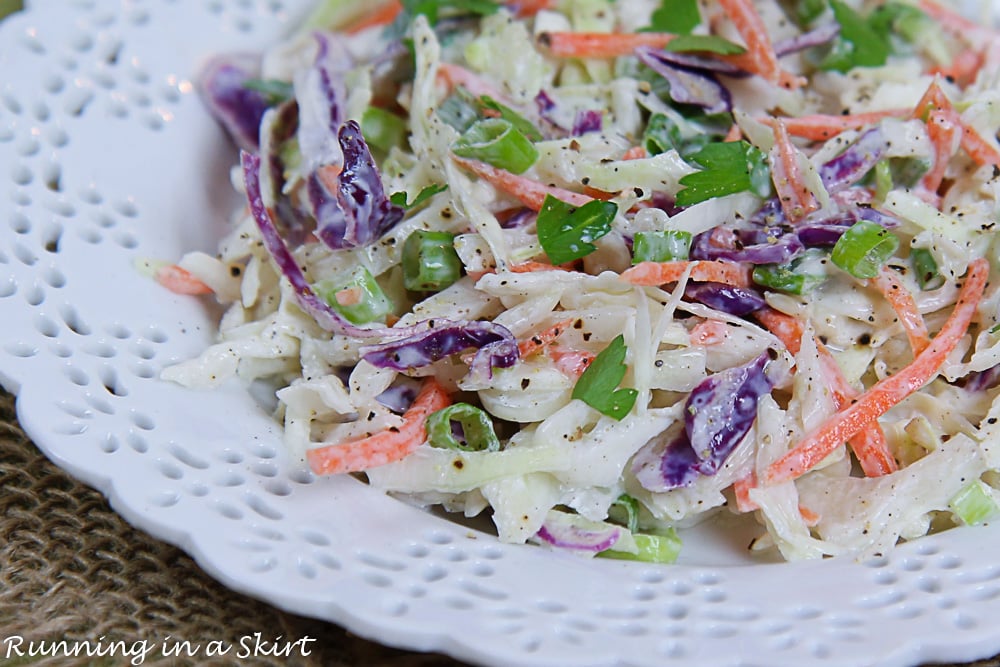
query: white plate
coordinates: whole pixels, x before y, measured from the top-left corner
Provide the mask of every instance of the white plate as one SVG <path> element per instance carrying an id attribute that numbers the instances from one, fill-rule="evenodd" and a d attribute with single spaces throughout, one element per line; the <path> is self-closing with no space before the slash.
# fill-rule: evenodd
<path id="1" fill-rule="evenodd" d="M 712 541 L 728 541 L 718 530 L 692 540 L 683 564 L 671 567 L 569 557 L 537 548 L 499 544 L 494 538 L 386 498 L 351 478 L 316 480 L 282 453 L 278 427 L 248 393 L 236 385 L 214 392 L 192 392 L 155 379 L 162 367 L 195 354 L 211 341 L 217 314 L 197 299 L 174 296 L 138 275 L 132 265 L 140 257 L 171 259 L 190 249 L 212 250 L 232 204 L 227 170 L 236 157 L 192 91 L 191 77 L 206 57 L 219 50 L 254 49 L 273 40 L 302 16 L 306 0 L 53 0 L 30 3 L 29 11 L 0 23 L 0 377 L 18 396 L 19 417 L 29 434 L 56 463 L 106 493 L 117 510 L 134 524 L 186 550 L 221 582 L 291 611 L 323 618 L 385 643 L 420 650 L 438 650 L 481 664 L 602 666 L 613 665 L 906 665 L 924 661 L 973 659 L 1000 651 L 1000 527 L 956 531 L 905 545 L 887 556 L 861 564 L 842 560 L 788 564 L 748 564 L 734 546 L 708 557 Z"/>

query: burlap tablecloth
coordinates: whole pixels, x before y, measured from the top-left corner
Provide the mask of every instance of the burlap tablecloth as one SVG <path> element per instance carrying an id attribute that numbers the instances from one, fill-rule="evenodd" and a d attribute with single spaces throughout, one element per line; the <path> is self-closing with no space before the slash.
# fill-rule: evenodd
<path id="1" fill-rule="evenodd" d="M 238 648 L 240 638 L 258 633 L 271 640 L 311 638 L 308 657 L 297 655 L 292 659 L 257 656 L 253 665 L 296 665 L 398 667 L 461 667 L 462 663 L 440 655 L 408 653 L 361 639 L 334 625 L 285 613 L 266 604 L 228 590 L 203 573 L 188 555 L 129 526 L 111 508 L 101 493 L 79 483 L 48 461 L 23 433 L 16 420 L 13 397 L 0 391 L 0 664 L 63 665 L 88 664 L 84 659 L 48 658 L 25 661 L 4 661 L 4 639 L 15 635 L 30 640 L 124 640 L 130 643 L 144 639 L 157 646 L 167 638 L 205 647 L 210 641 L 223 641 Z M 202 658 L 184 661 L 150 654 L 144 665 L 212 664 Z M 975 667 L 1000 667 L 1000 658 L 976 662 Z M 233 664 L 235 652 L 224 660 L 215 660 L 214 664 Z M 115 661 L 90 664 L 128 664 L 128 657 Z"/>

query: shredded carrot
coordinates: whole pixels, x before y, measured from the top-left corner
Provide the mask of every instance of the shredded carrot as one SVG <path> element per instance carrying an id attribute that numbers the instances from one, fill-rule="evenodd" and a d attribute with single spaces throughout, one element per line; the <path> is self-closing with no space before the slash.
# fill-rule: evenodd
<path id="1" fill-rule="evenodd" d="M 579 378 L 586 369 L 593 361 L 596 355 L 587 351 L 567 349 L 560 348 L 559 346 L 552 346 L 549 350 L 549 354 L 558 369 L 566 376 L 574 379 Z"/>
<path id="2" fill-rule="evenodd" d="M 626 33 L 569 32 L 544 32 L 539 37 L 539 41 L 542 46 L 546 47 L 550 54 L 557 57 L 588 58 L 610 58 L 631 55 L 638 47 L 648 47 L 660 49 L 667 45 L 676 35 L 668 33 L 644 32 Z"/>
<path id="3" fill-rule="evenodd" d="M 939 118 L 945 118 L 952 124 L 961 129 L 961 137 L 960 144 L 963 150 L 979 165 L 987 165 L 1000 166 L 1000 150 L 993 144 L 984 139 L 975 129 L 963 122 L 960 116 L 949 99 L 935 79 L 918 102 L 912 113 L 912 117 L 930 119 L 930 114 L 937 110 Z"/>
<path id="4" fill-rule="evenodd" d="M 621 159 L 626 161 L 640 159 L 648 158 L 648 153 L 645 147 L 640 145 L 630 147 L 624 152 Z"/>
<path id="5" fill-rule="evenodd" d="M 875 420 L 872 424 L 852 436 L 848 442 L 866 476 L 875 477 L 898 471 L 898 465 L 889 448 L 883 429 Z M 821 341 L 815 340 L 822 367 L 835 399 L 837 409 L 845 408 L 861 393 L 848 383 L 841 370 L 837 361 Z"/>
<path id="6" fill-rule="evenodd" d="M 554 341 L 567 329 L 572 325 L 573 317 L 559 322 L 544 330 L 532 335 L 528 338 L 518 342 L 518 346 L 520 357 L 524 358 L 542 350 Z"/>
<path id="7" fill-rule="evenodd" d="M 912 362 L 895 374 L 883 379 L 859 396 L 854 402 L 840 410 L 794 448 L 768 468 L 765 483 L 774 484 L 795 479 L 810 470 L 849 438 L 877 420 L 880 416 L 924 385 L 935 376 L 948 355 L 965 334 L 981 300 L 989 272 L 988 260 L 981 258 L 971 262 L 955 308 L 938 334 L 931 342 Z"/>
<path id="8" fill-rule="evenodd" d="M 729 329 L 725 323 L 717 320 L 703 320 L 694 326 L 690 332 L 690 340 L 692 344 L 703 346 L 712 346 L 724 343 L 729 337 Z"/>
<path id="9" fill-rule="evenodd" d="M 757 487 L 757 477 L 755 472 L 751 470 L 748 475 L 737 480 L 733 485 L 733 489 L 736 503 L 737 511 L 741 513 L 748 513 L 759 509 L 759 505 L 750 498 L 749 493 L 750 490 Z"/>
<path id="10" fill-rule="evenodd" d="M 804 522 L 807 527 L 813 527 L 819 524 L 821 518 L 820 515 L 807 507 L 800 504 L 798 507 L 799 512 Z"/>
<path id="11" fill-rule="evenodd" d="M 500 101 L 504 101 L 504 95 L 495 87 L 477 74 L 460 65 L 444 62 L 439 62 L 437 70 L 437 77 L 451 90 L 458 86 L 463 87 L 476 97 L 488 96 Z"/>
<path id="12" fill-rule="evenodd" d="M 794 355 L 798 353 L 801 347 L 801 340 L 803 333 L 803 326 L 799 319 L 770 307 L 765 307 L 754 312 L 753 315 L 764 327 L 778 338 L 790 353 Z"/>
<path id="13" fill-rule="evenodd" d="M 894 271 L 888 267 L 883 267 L 879 274 L 871 282 L 892 306 L 900 323 L 903 327 L 915 356 L 924 350 L 930 343 L 930 337 L 923 317 L 919 311 L 912 294 L 902 283 Z"/>
<path id="14" fill-rule="evenodd" d="M 336 192 L 339 188 L 339 176 L 342 170 L 342 165 L 338 164 L 320 166 L 316 171 L 317 178 L 321 181 L 324 187 L 331 192 Z"/>
<path id="15" fill-rule="evenodd" d="M 347 27 L 344 31 L 349 34 L 355 34 L 369 28 L 387 25 L 393 22 L 402 11 L 403 7 L 400 0 L 392 0 L 377 6 L 373 11 Z"/>
<path id="16" fill-rule="evenodd" d="M 702 260 L 689 261 L 682 260 L 666 262 L 640 262 L 621 273 L 620 277 L 631 284 L 643 286 L 656 286 L 679 281 L 690 266 L 690 280 L 720 282 L 735 286 L 746 287 L 751 284 L 749 269 L 744 265 L 731 262 Z"/>
<path id="17" fill-rule="evenodd" d="M 910 109 L 891 109 L 867 113 L 836 115 L 816 114 L 797 117 L 785 117 L 781 119 L 790 135 L 818 141 L 827 140 L 847 130 L 864 128 L 886 117 L 904 117 L 910 113 Z M 760 121 L 766 124 L 773 125 L 775 120 L 771 118 L 761 118 Z"/>
<path id="18" fill-rule="evenodd" d="M 723 140 L 723 142 L 727 143 L 740 141 L 743 137 L 742 130 L 738 124 L 733 123 L 730 128 Z"/>
<path id="19" fill-rule="evenodd" d="M 996 167 L 1000 167 L 1000 151 L 996 146 L 985 139 L 973 128 L 964 124 L 959 118 L 958 122 L 962 125 L 961 146 L 972 159 L 979 165 L 992 165 Z M 955 116 L 957 119 L 957 112 Z"/>
<path id="20" fill-rule="evenodd" d="M 530 260 L 525 262 L 507 264 L 507 270 L 513 273 L 528 273 L 542 271 L 561 271 L 574 270 L 570 267 L 561 265 L 555 265 L 543 262 Z"/>
<path id="21" fill-rule="evenodd" d="M 956 140 L 959 130 L 950 114 L 939 110 L 933 110 L 928 114 L 927 125 L 928 134 L 934 148 L 933 163 L 932 167 L 924 176 L 921 183 L 928 191 L 936 193 L 942 184 L 948 163 L 956 147 Z"/>
<path id="22" fill-rule="evenodd" d="M 929 73 L 945 77 L 964 88 L 974 82 L 985 63 L 986 59 L 982 50 L 966 49 L 955 55 L 949 65 L 930 68 Z"/>
<path id="23" fill-rule="evenodd" d="M 992 41 L 996 38 L 996 33 L 971 20 L 953 9 L 933 0 L 920 0 L 919 7 L 925 13 L 936 23 L 956 36 L 977 46 L 981 46 Z"/>
<path id="24" fill-rule="evenodd" d="M 427 378 L 410 408 L 403 415 L 403 423 L 400 427 L 387 430 L 362 439 L 341 443 L 324 445 L 307 451 L 307 459 L 313 472 L 319 475 L 328 475 L 360 471 L 403 459 L 426 440 L 426 419 L 430 414 L 448 406 L 452 402 L 443 387 L 434 378 Z"/>
<path id="25" fill-rule="evenodd" d="M 916 118 L 925 119 L 930 111 L 937 109 L 944 111 L 952 110 L 953 106 L 951 102 L 940 86 L 936 77 L 929 86 L 915 106 L 910 114 L 910 118 Z"/>
<path id="26" fill-rule="evenodd" d="M 555 4 L 554 0 L 506 0 L 505 4 L 513 10 L 517 16 L 522 18 L 536 15 L 539 12 L 551 8 Z"/>
<path id="27" fill-rule="evenodd" d="M 499 190 L 518 199 L 526 206 L 536 211 L 540 210 L 548 194 L 572 206 L 581 206 L 593 200 L 593 197 L 552 186 L 547 186 L 528 178 L 510 172 L 479 161 L 466 159 L 453 156 L 454 160 L 460 165 L 488 182 Z"/>
<path id="28" fill-rule="evenodd" d="M 780 66 L 765 24 L 751 0 L 719 0 L 719 3 L 738 31 L 747 47 L 748 64 L 752 66 L 752 71 L 774 84 L 793 89 L 803 86 L 807 82 L 804 78 L 795 76 L 783 70 Z"/>
<path id="29" fill-rule="evenodd" d="M 189 295 L 202 295 L 214 293 L 212 288 L 189 272 L 177 265 L 173 264 L 160 267 L 154 273 L 154 280 L 161 285 L 176 294 Z"/>
<path id="30" fill-rule="evenodd" d="M 780 119 L 776 119 L 772 124 L 775 141 L 772 151 L 772 178 L 783 212 L 792 223 L 797 222 L 820 208 L 820 203 L 815 195 L 804 182 L 797 155 L 798 151 L 792 143 L 784 122 Z"/>

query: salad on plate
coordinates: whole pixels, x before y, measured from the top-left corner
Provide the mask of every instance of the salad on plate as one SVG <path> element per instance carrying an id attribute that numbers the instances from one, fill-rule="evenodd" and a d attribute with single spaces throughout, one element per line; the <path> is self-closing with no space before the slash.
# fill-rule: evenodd
<path id="1" fill-rule="evenodd" d="M 682 547 L 679 530 L 724 512 L 760 525 L 751 550 L 792 559 L 872 555 L 924 534 L 1000 515 L 1000 335 L 997 224 L 1000 211 L 1000 33 L 940 2 L 830 0 L 323 0 L 295 34 L 260 53 L 220 54 L 207 63 L 199 82 L 204 101 L 241 150 L 232 185 L 245 197 L 215 255 L 195 251 L 153 273 L 165 287 L 187 294 L 210 294 L 227 306 L 215 345 L 162 375 L 192 388 L 233 380 L 274 382 L 287 450 L 319 475 L 362 473 L 370 485 L 420 505 L 491 517 L 501 541 L 533 543 L 588 555 L 671 563 Z"/>

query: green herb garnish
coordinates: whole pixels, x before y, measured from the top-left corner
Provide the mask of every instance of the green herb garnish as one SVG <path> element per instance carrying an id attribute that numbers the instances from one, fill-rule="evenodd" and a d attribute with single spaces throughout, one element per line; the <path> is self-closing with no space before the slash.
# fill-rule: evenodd
<path id="1" fill-rule="evenodd" d="M 550 260 L 555 264 L 562 264 L 585 256 L 597 249 L 592 242 L 604 236 L 609 232 L 618 208 L 614 203 L 595 200 L 576 208 L 548 194 L 544 201 L 536 222 L 539 241 Z"/>
<path id="2" fill-rule="evenodd" d="M 703 169 L 680 179 L 679 183 L 685 187 L 678 193 L 676 201 L 679 206 L 686 207 L 710 199 L 746 191 L 749 191 L 761 197 L 767 197 L 771 191 L 770 171 L 766 154 L 745 141 L 708 144 L 687 160 L 699 166 Z"/>
<path id="3" fill-rule="evenodd" d="M 581 400 L 600 412 L 617 420 L 624 418 L 632 408 L 638 395 L 637 390 L 630 388 L 616 389 L 627 371 L 624 362 L 627 350 L 624 341 L 623 335 L 619 334 L 602 352 L 598 354 L 577 381 L 572 394 L 572 398 Z"/>

